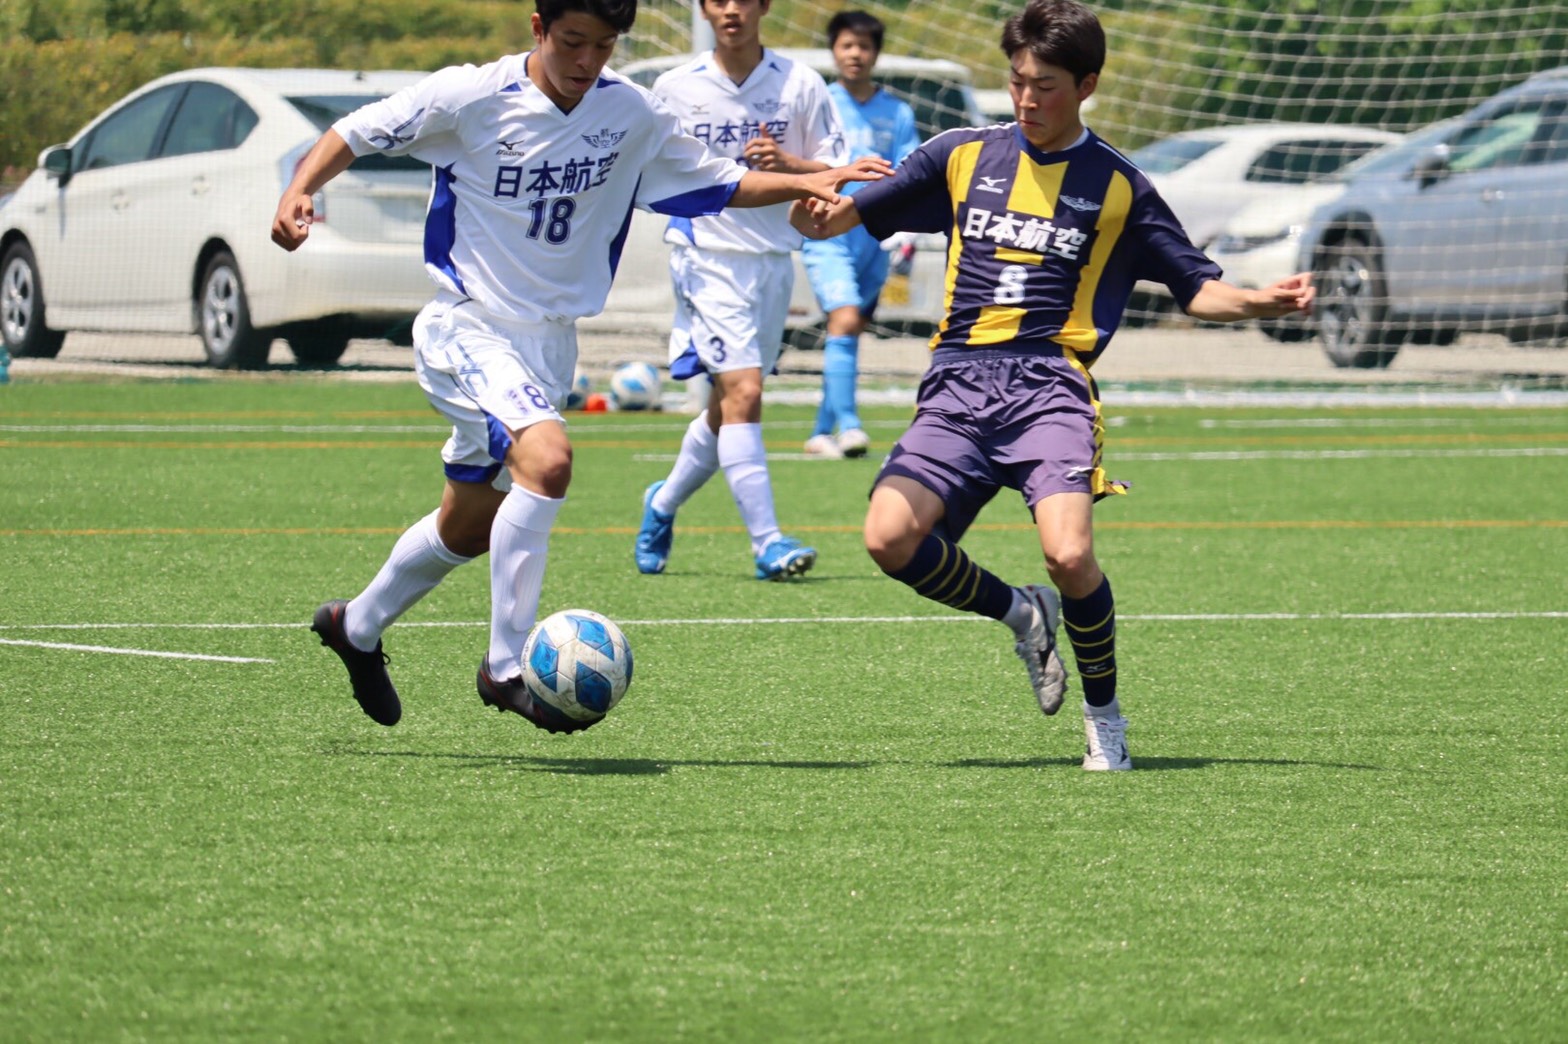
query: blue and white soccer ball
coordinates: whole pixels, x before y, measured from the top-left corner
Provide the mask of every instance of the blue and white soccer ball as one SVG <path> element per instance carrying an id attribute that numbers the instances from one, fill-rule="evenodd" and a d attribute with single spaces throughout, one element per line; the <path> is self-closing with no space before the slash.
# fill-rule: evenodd
<path id="1" fill-rule="evenodd" d="M 592 384 L 588 374 L 579 366 L 575 371 L 573 380 L 566 399 L 566 408 L 570 410 L 581 410 L 585 408 L 588 397 L 592 390 Z"/>
<path id="2" fill-rule="evenodd" d="M 662 383 L 658 371 L 651 365 L 645 362 L 630 362 L 622 365 L 613 373 L 610 386 L 610 397 L 615 408 L 621 410 L 650 410 L 659 408 L 662 395 Z"/>
<path id="3" fill-rule="evenodd" d="M 605 616 L 582 608 L 558 611 L 538 623 L 528 636 L 523 649 L 523 681 L 543 713 L 556 719 L 564 732 L 588 727 L 603 718 L 623 697 L 632 680 L 633 660 L 629 645 L 621 629 Z"/>

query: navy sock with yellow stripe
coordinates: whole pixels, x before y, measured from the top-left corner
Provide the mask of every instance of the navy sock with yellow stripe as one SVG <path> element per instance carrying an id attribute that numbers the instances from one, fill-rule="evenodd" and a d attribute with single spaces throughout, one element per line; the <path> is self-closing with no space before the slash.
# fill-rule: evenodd
<path id="1" fill-rule="evenodd" d="M 954 608 L 1002 620 L 1012 605 L 1014 588 L 976 564 L 957 545 L 932 533 L 924 538 L 909 562 L 899 570 L 885 572 L 892 578 L 905 584 L 924 597 Z"/>
<path id="2" fill-rule="evenodd" d="M 1096 590 L 1080 600 L 1062 596 L 1061 603 L 1066 633 L 1072 645 L 1083 686 L 1085 703 L 1095 707 L 1107 706 L 1116 698 L 1115 623 L 1114 601 L 1109 581 L 1106 577 Z"/>

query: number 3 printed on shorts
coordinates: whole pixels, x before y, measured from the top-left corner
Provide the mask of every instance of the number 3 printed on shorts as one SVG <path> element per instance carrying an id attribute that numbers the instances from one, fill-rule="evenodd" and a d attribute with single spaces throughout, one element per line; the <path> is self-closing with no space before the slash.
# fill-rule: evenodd
<path id="1" fill-rule="evenodd" d="M 994 302 L 999 305 L 1016 305 L 1024 300 L 1025 288 L 1029 270 L 1023 265 L 1008 265 L 1001 270 L 994 293 Z"/>
<path id="2" fill-rule="evenodd" d="M 727 354 L 724 342 L 721 337 L 715 336 L 710 339 L 710 353 L 712 357 L 712 361 L 717 364 L 725 361 Z"/>

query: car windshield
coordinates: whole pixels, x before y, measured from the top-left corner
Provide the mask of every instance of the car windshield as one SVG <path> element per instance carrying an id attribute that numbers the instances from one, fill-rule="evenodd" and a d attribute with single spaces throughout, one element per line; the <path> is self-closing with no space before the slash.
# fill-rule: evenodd
<path id="1" fill-rule="evenodd" d="M 1222 141 L 1210 139 L 1173 137 L 1158 141 L 1132 152 L 1128 157 L 1146 174 L 1169 174 L 1181 169 L 1219 146 Z"/>
<path id="2" fill-rule="evenodd" d="M 286 99 L 322 133 L 340 118 L 367 104 L 381 100 L 382 96 L 373 94 L 353 94 L 349 95 L 325 95 L 291 96 Z M 427 171 L 428 165 L 412 157 L 372 154 L 356 158 L 351 167 L 357 172 L 380 171 Z"/>

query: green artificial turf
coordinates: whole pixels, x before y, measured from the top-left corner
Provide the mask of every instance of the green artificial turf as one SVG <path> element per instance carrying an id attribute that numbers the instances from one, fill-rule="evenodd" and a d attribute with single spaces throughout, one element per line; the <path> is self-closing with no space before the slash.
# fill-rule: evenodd
<path id="1" fill-rule="evenodd" d="M 822 551 L 803 583 L 758 584 L 729 493 L 717 479 L 682 510 L 668 574 L 640 577 L 630 557 L 643 487 L 666 472 L 686 417 L 624 414 L 573 418 L 577 476 L 553 540 L 542 608 L 591 607 L 621 621 L 638 657 L 634 687 L 607 721 L 577 736 L 551 736 L 481 706 L 472 679 L 486 642 L 488 576 L 483 562 L 460 569 L 386 636 L 406 715 L 384 730 L 358 712 L 338 661 L 305 629 L 317 603 L 358 592 L 406 525 L 436 504 L 443 429 L 414 387 L 307 378 L 182 384 L 16 384 L 0 393 L 0 643 L 0 675 L 0 1036 L 17 1040 L 1344 1040 L 1568 1040 L 1564 707 L 1568 678 L 1568 419 L 1560 410 L 1116 408 L 1106 463 L 1134 492 L 1097 509 L 1097 550 L 1118 594 L 1120 685 L 1137 772 L 1085 774 L 1076 680 L 1062 715 L 1041 718 L 1005 628 L 922 600 L 875 570 L 858 539 L 869 480 L 909 411 L 871 408 L 872 461 L 771 463 L 782 524 Z M 1003 494 L 964 542 L 975 559 L 1017 584 L 1044 576 L 1037 542 L 1015 495 Z M 809 431 L 806 408 L 769 408 L 769 449 L 791 455 Z"/>

